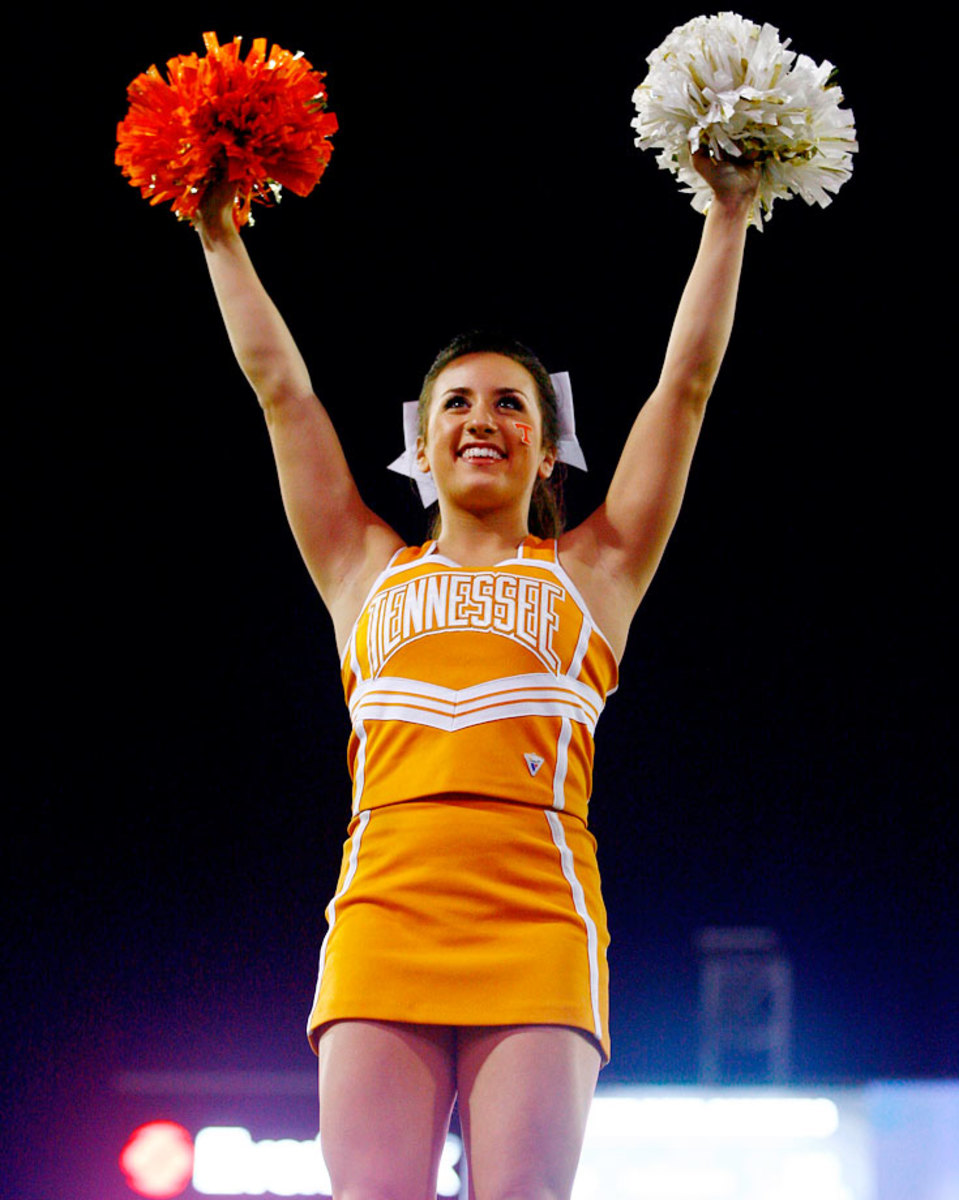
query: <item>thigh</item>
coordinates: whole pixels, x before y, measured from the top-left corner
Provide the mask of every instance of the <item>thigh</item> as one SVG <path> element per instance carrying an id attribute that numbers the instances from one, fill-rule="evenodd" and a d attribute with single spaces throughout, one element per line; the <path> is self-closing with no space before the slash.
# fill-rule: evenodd
<path id="1" fill-rule="evenodd" d="M 519 1196 L 533 1200 L 568 1200 L 579 1160 L 586 1122 L 601 1063 L 599 1047 L 582 1032 L 565 1027 L 539 1025 L 458 1030 L 457 1072 L 460 1117 L 468 1155 L 471 1200 L 491 1200 Z"/>
<path id="2" fill-rule="evenodd" d="M 328 1025 L 319 1038 L 320 1133 L 323 1156 L 332 1179 L 335 1196 L 351 1200 L 435 1200 L 435 1179 L 455 1093 L 453 1031 L 442 1027 L 347 1019 Z"/>

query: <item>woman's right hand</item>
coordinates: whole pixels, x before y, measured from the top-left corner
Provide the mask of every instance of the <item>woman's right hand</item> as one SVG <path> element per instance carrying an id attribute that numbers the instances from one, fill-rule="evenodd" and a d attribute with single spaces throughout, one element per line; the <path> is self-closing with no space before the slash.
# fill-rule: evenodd
<path id="1" fill-rule="evenodd" d="M 226 235 L 235 234 L 237 229 L 233 214 L 236 200 L 236 182 L 221 179 L 208 185 L 200 202 L 195 226 L 207 245 Z"/>

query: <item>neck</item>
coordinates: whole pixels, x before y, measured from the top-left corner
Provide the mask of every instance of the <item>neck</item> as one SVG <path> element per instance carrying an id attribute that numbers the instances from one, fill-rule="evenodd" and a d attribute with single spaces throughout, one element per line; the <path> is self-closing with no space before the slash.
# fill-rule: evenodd
<path id="1" fill-rule="evenodd" d="M 437 543 L 438 552 L 465 566 L 488 566 L 511 556 L 518 546 L 528 534 L 528 522 L 500 512 L 484 515 L 457 511 L 451 514 L 443 513 L 441 531 Z"/>

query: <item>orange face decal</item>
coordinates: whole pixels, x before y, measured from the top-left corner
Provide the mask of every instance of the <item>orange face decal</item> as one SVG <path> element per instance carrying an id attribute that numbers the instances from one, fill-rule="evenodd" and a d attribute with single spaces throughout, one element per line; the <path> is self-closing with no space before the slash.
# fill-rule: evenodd
<path id="1" fill-rule="evenodd" d="M 531 445 L 533 428 L 531 425 L 519 422 L 514 422 L 514 426 L 520 434 L 522 443 L 526 445 Z"/>

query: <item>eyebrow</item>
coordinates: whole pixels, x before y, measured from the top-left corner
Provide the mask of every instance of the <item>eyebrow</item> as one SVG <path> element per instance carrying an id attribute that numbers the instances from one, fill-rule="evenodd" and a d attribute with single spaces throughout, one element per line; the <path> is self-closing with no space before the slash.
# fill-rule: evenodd
<path id="1" fill-rule="evenodd" d="M 493 388 L 494 395 L 519 395 L 524 398 L 528 398 L 526 392 L 520 387 L 508 387 Z M 466 386 L 456 386 L 444 390 L 441 396 L 458 395 L 474 395 L 476 390 Z"/>

